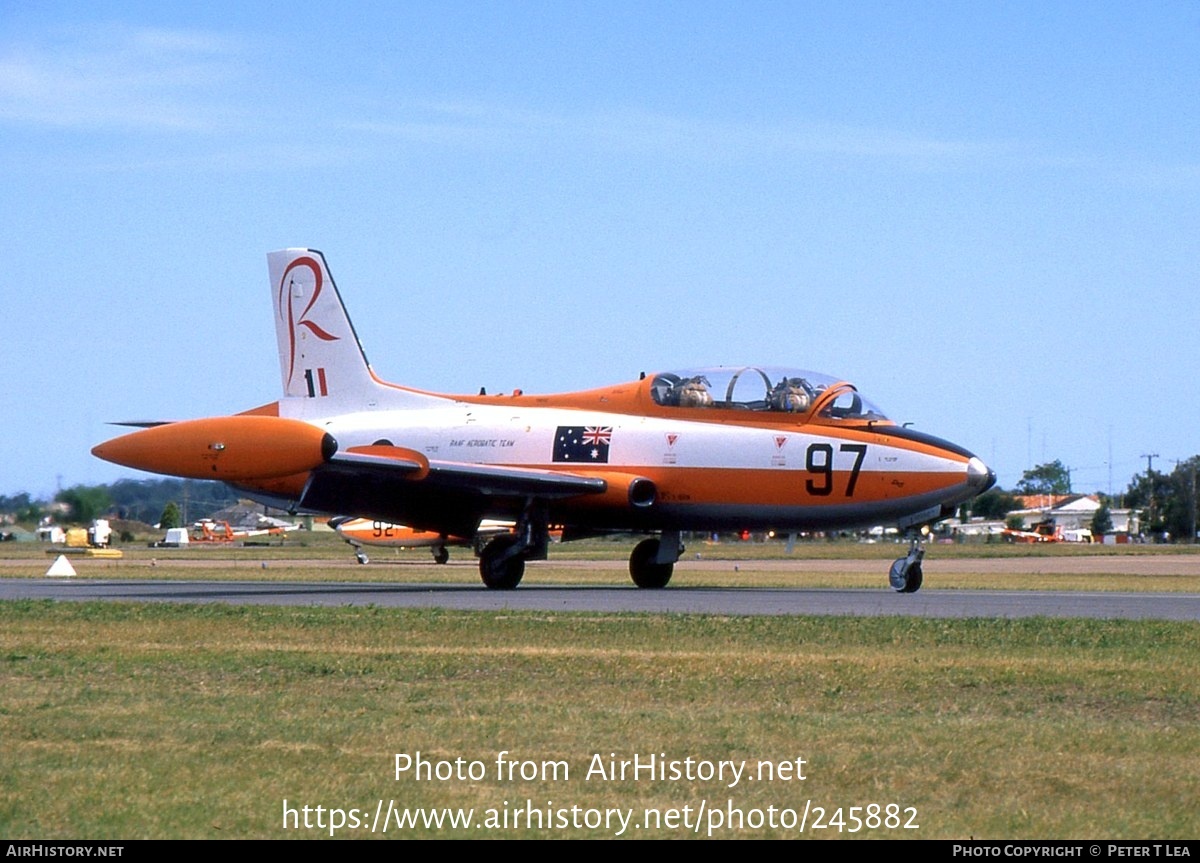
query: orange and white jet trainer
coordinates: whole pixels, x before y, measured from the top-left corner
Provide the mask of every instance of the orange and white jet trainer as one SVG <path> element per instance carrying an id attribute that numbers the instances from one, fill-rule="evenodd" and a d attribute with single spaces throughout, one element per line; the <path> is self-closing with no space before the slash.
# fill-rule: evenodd
<path id="1" fill-rule="evenodd" d="M 898 425 L 889 420 L 848 381 L 784 367 L 732 366 L 644 373 L 635 381 L 565 394 L 446 395 L 383 382 L 369 365 L 321 252 L 289 248 L 267 255 L 284 397 L 235 415 L 153 425 L 100 444 L 91 451 L 104 460 L 161 474 L 226 481 L 249 495 L 296 512 L 350 515 L 405 525 L 441 535 L 474 539 L 484 519 L 513 521 L 516 529 L 493 537 L 480 554 L 480 573 L 487 588 L 514 589 L 523 577 L 526 561 L 546 559 L 550 525 L 562 526 L 563 541 L 613 531 L 652 534 L 634 547 L 628 564 L 634 583 L 643 588 L 664 588 L 682 551 L 683 531 L 812 531 L 891 524 L 916 533 L 995 484 L 994 472 L 961 446 Z M 888 579 L 897 592 L 915 592 L 922 584 L 920 535 L 892 566 Z"/>
<path id="2" fill-rule="evenodd" d="M 479 552 L 488 538 L 504 533 L 511 533 L 515 528 L 515 522 L 500 522 L 484 519 L 479 525 L 473 537 L 458 537 L 435 531 L 413 529 L 409 526 L 365 518 L 339 516 L 329 519 L 328 523 L 342 539 L 354 547 L 356 560 L 363 565 L 370 561 L 364 546 L 399 548 L 429 547 L 436 563 L 445 564 L 449 559 L 448 546 L 476 547 Z"/>

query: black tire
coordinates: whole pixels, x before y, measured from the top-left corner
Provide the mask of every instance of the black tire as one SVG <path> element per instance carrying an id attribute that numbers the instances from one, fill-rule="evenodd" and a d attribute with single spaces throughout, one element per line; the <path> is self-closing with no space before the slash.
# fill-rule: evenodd
<path id="1" fill-rule="evenodd" d="M 447 563 L 449 559 L 449 550 L 444 546 L 433 548 L 433 558 L 435 563 L 439 565 L 443 565 Z"/>
<path id="2" fill-rule="evenodd" d="M 523 576 L 525 565 L 525 559 L 518 555 L 501 560 L 502 556 L 517 542 L 517 537 L 510 535 L 503 535 L 496 538 L 486 546 L 480 556 L 479 568 L 483 583 L 490 589 L 509 590 L 517 587 Z"/>
<path id="3" fill-rule="evenodd" d="M 905 593 L 915 593 L 921 588 L 923 581 L 923 574 L 921 562 L 917 562 L 910 566 L 906 575 L 905 584 L 903 588 L 900 592 Z"/>
<path id="4" fill-rule="evenodd" d="M 673 575 L 673 563 L 661 564 L 655 562 L 660 546 L 660 539 L 645 539 L 635 547 L 630 556 L 629 568 L 632 579 L 637 587 L 647 589 L 660 589 L 666 587 Z"/>
<path id="5" fill-rule="evenodd" d="M 915 560 L 909 564 L 907 557 L 895 560 L 889 574 L 889 582 L 893 590 L 899 593 L 914 593 L 920 589 L 923 581 L 923 574 L 920 560 Z"/>

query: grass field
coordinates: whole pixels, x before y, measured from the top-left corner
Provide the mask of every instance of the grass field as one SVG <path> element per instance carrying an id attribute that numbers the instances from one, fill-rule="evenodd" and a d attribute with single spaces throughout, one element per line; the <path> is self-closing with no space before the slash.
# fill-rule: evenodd
<path id="1" fill-rule="evenodd" d="M 0 602 L 0 835 L 10 838 L 318 838 L 329 834 L 367 837 L 376 811 L 472 813 L 472 826 L 419 826 L 373 834 L 427 838 L 746 837 L 1193 839 L 1200 835 L 1200 624 L 1146 621 L 853 618 L 458 612 L 369 608 L 295 608 Z M 446 568 L 386 552 L 382 564 L 357 568 L 341 543 L 320 547 L 192 552 L 173 558 L 140 550 L 121 563 L 121 576 L 232 577 L 396 578 L 399 572 L 477 580 L 468 550 Z M 1060 588 L 1074 578 L 1137 584 L 1158 578 L 1197 593 L 1193 554 L 1135 550 L 1079 563 L 1104 575 L 1039 571 L 1075 567 L 1070 552 L 1037 556 L 1002 551 L 999 559 L 1038 564 L 1004 577 L 1017 587 L 1034 577 Z M 690 579 L 803 578 L 774 548 L 740 556 L 705 548 Z M 878 588 L 894 548 L 866 546 L 805 558 L 842 586 L 868 576 Z M 621 579 L 627 544 L 595 550 L 596 567 L 566 558 L 535 577 Z M 929 552 L 962 577 L 997 577 L 992 560 L 947 546 Z M 635 756 L 672 761 L 685 775 L 613 777 L 609 771 Z M 6 556 L 0 573 L 41 575 L 49 561 Z M 396 774 L 396 757 L 418 755 L 432 775 Z M 1138 560 L 1166 558 L 1177 562 L 1152 575 L 1130 574 Z M 496 773 L 501 752 L 516 763 L 512 779 Z M 788 778 L 759 776 L 767 764 L 793 770 Z M 819 562 L 849 556 L 865 565 L 836 568 Z M 723 778 L 695 774 L 728 760 Z M 728 770 L 747 770 L 731 788 Z"/>

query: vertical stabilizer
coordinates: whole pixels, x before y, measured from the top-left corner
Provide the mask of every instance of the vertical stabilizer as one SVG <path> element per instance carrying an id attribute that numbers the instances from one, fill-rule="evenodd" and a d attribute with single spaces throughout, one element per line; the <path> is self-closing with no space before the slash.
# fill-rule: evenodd
<path id="1" fill-rule="evenodd" d="M 282 383 L 289 415 L 310 417 L 382 408 L 400 409 L 428 407 L 443 403 L 444 397 L 381 381 L 373 374 L 321 251 L 295 248 L 268 253 L 268 260 Z"/>
<path id="2" fill-rule="evenodd" d="M 288 249 L 267 254 L 271 284 L 283 389 L 287 397 L 328 400 L 345 405 L 368 403 L 380 385 L 375 379 L 321 252 L 307 249 Z"/>

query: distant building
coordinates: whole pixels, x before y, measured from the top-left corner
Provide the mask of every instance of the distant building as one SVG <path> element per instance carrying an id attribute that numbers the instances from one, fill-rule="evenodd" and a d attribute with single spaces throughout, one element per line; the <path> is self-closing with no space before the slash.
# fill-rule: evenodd
<path id="1" fill-rule="evenodd" d="M 1052 518 L 1056 525 L 1064 531 L 1090 529 L 1093 518 L 1102 505 L 1097 496 L 1077 494 L 1060 495 L 1043 494 L 1039 495 L 1016 495 L 1022 508 L 1009 513 L 1009 517 L 1020 516 L 1024 527 L 1028 528 Z M 1129 509 L 1109 509 L 1113 527 L 1110 533 L 1138 533 L 1137 513 Z"/>
<path id="2" fill-rule="evenodd" d="M 955 539 L 960 539 L 986 537 L 997 537 L 1002 534 L 1005 526 L 1003 522 L 997 521 L 987 521 L 980 519 L 964 523 L 950 520 L 940 523 L 937 527 L 937 533 L 946 534 Z"/>
<path id="3" fill-rule="evenodd" d="M 948 521 L 942 523 L 938 530 L 957 538 L 1003 536 L 1010 520 L 1018 516 L 1023 530 L 1032 530 L 1039 524 L 1052 523 L 1068 541 L 1093 541 L 1089 531 L 1095 515 L 1102 505 L 1097 496 L 1077 494 L 1061 495 L 1042 494 L 1038 495 L 1015 495 L 1021 508 L 1011 511 L 1005 520 L 997 521 L 973 520 L 967 523 Z M 1112 526 L 1109 536 L 1139 533 L 1137 512 L 1131 509 L 1109 509 Z M 1104 540 L 1100 537 L 1094 537 L 1096 543 Z"/>

